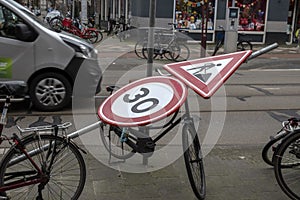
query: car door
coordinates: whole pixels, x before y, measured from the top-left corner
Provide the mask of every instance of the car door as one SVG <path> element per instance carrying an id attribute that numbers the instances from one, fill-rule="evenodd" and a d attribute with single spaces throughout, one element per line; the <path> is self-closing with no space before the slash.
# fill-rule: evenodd
<path id="1" fill-rule="evenodd" d="M 34 42 L 35 38 L 29 41 L 22 41 L 20 38 L 19 40 L 15 30 L 17 24 L 26 23 L 20 17 L 11 10 L 3 5 L 0 4 L 0 80 L 6 79 L 21 80 L 27 81 L 28 77 L 33 72 L 35 67 L 34 64 Z"/>

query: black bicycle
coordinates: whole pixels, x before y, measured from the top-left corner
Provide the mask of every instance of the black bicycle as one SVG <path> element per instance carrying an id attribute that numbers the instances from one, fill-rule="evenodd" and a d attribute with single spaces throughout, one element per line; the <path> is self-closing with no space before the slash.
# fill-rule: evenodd
<path id="1" fill-rule="evenodd" d="M 212 56 L 215 56 L 219 50 L 224 44 L 225 38 L 225 30 L 221 25 L 220 27 L 221 31 L 217 33 L 217 41 L 214 50 L 212 54 Z M 252 44 L 249 40 L 245 40 L 241 37 L 240 33 L 238 36 L 237 47 L 237 51 L 251 50 L 253 49 L 253 45 Z"/>
<path id="2" fill-rule="evenodd" d="M 284 138 L 286 138 L 289 134 L 293 134 L 295 129 L 300 128 L 298 127 L 299 121 L 299 120 L 295 118 L 291 118 L 286 121 L 283 121 L 281 130 L 278 131 L 275 136 L 270 136 L 270 140 L 267 142 L 263 148 L 262 153 L 262 157 L 265 162 L 266 163 L 271 166 L 274 166 L 274 156 L 276 151 Z"/>
<path id="3" fill-rule="evenodd" d="M 26 83 L 19 81 L 8 81 L 6 82 L 0 82 L 0 93 L 5 95 L 6 99 L 3 108 L 0 120 L 0 144 L 5 143 L 12 146 L 5 153 L 2 158 L 0 165 L 0 199 L 8 199 L 12 200 L 17 199 L 43 200 L 54 199 L 77 200 L 79 197 L 84 187 L 86 178 L 86 169 L 84 160 L 80 152 L 80 148 L 69 138 L 66 135 L 66 129 L 72 124 L 66 123 L 59 125 L 34 127 L 22 129 L 18 127 L 20 134 L 6 134 L 2 132 L 6 120 L 6 116 L 12 96 L 17 97 L 22 94 L 26 95 Z M 28 134 L 24 137 L 18 136 Z"/>
<path id="4" fill-rule="evenodd" d="M 142 87 L 136 95 L 132 97 L 126 94 L 123 99 L 125 103 L 132 104 L 136 103 L 132 108 L 133 112 L 140 113 L 146 112 L 156 107 L 156 106 L 161 101 L 155 98 L 147 98 L 149 93 L 151 93 L 151 85 L 153 80 L 160 79 L 168 84 L 172 84 L 177 85 L 178 88 L 179 93 L 183 92 L 183 94 L 179 96 L 175 106 L 169 108 L 160 115 L 170 115 L 168 120 L 164 125 L 158 126 L 149 126 L 149 130 L 161 130 L 155 137 L 151 137 L 144 132 L 146 130 L 129 126 L 126 122 L 124 126 L 108 124 L 103 122 L 100 126 L 102 130 L 100 135 L 103 142 L 104 146 L 109 152 L 109 160 L 113 157 L 124 160 L 128 159 L 136 153 L 140 153 L 147 157 L 151 157 L 155 150 L 156 144 L 160 139 L 181 123 L 183 123 L 182 134 L 182 142 L 184 154 L 184 159 L 189 180 L 193 191 L 196 197 L 201 200 L 205 198 L 206 192 L 206 186 L 203 159 L 200 142 L 195 127 L 193 119 L 190 115 L 188 101 L 183 97 L 185 96 L 184 85 L 178 85 L 176 79 L 166 77 L 147 78 L 138 82 L 145 82 L 148 87 Z M 102 105 L 99 110 L 101 120 L 106 119 L 106 109 L 107 103 L 111 100 L 107 100 Z M 179 104 L 185 104 L 185 112 L 183 115 L 179 116 Z M 109 86 L 105 89 L 111 94 L 119 88 L 115 86 Z M 110 97 L 119 95 L 121 90 L 116 91 L 116 94 L 110 96 Z M 143 107 L 148 104 L 151 107 Z M 132 87 L 131 83 L 128 87 Z M 129 124 L 134 123 L 135 122 L 129 122 Z M 145 122 L 137 122 L 142 124 Z M 134 86 L 137 82 L 133 84 Z"/>
<path id="5" fill-rule="evenodd" d="M 282 140 L 281 144 L 277 148 L 274 155 L 273 159 L 275 175 L 277 181 L 282 190 L 288 196 L 292 199 L 300 199 L 300 186 L 299 188 L 300 180 L 300 172 L 299 174 L 300 166 L 300 129 L 298 128 L 284 138 Z"/>

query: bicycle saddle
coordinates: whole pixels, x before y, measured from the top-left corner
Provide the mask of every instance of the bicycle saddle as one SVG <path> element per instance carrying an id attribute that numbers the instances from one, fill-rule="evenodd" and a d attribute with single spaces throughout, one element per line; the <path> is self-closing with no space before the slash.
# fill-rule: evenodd
<path id="1" fill-rule="evenodd" d="M 27 84 L 23 81 L 0 81 L 0 95 L 18 96 L 23 97 L 24 97 L 27 91 Z"/>

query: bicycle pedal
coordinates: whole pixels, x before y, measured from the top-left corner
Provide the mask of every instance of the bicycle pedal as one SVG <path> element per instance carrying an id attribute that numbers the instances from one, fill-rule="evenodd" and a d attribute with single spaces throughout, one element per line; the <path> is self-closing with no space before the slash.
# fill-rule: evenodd
<path id="1" fill-rule="evenodd" d="M 9 197 L 0 196 L 0 200 L 7 200 L 8 198 Z"/>

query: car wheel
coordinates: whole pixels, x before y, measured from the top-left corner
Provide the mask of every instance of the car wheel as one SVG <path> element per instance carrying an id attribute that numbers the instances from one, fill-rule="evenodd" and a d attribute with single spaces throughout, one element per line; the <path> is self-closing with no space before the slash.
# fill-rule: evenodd
<path id="1" fill-rule="evenodd" d="M 60 74 L 56 73 L 44 73 L 35 77 L 31 82 L 29 86 L 29 93 L 32 102 L 35 108 L 39 110 L 46 111 L 55 111 L 60 110 L 69 104 L 71 99 L 72 93 L 72 87 L 70 83 L 67 78 Z"/>

